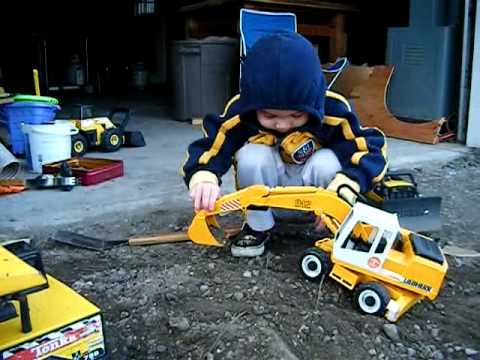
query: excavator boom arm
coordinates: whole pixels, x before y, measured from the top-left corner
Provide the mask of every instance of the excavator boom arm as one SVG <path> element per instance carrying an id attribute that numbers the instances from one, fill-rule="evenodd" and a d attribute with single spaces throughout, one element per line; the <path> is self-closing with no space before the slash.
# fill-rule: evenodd
<path id="1" fill-rule="evenodd" d="M 217 215 L 224 215 L 233 211 L 245 211 L 250 208 L 278 208 L 313 212 L 315 215 L 320 216 L 326 220 L 330 229 L 333 225 L 327 221 L 333 218 L 339 223 L 343 222 L 350 210 L 350 205 L 346 202 L 337 196 L 337 194 L 318 187 L 306 187 L 302 186 L 280 187 L 269 188 L 262 185 L 254 185 L 238 191 L 224 196 L 217 200 L 214 211 L 208 212 L 202 210 L 196 214 L 188 231 L 189 236 L 192 241 L 198 244 L 216 246 L 224 246 L 210 232 L 209 225 L 219 227 L 215 217 Z"/>

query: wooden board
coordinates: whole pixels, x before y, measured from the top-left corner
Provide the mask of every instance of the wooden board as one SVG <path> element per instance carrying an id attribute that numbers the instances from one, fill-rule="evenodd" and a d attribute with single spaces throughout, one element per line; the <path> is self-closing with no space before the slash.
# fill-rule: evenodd
<path id="1" fill-rule="evenodd" d="M 402 121 L 393 116 L 388 110 L 386 104 L 386 95 L 390 79 L 393 72 L 393 66 L 375 66 L 371 75 L 366 81 L 353 89 L 351 100 L 358 115 L 362 125 L 366 127 L 376 127 L 382 130 L 386 135 L 391 137 L 415 141 L 424 143 L 435 144 L 446 136 L 441 134 L 442 126 L 446 125 L 447 119 L 443 118 L 427 122 L 419 123 L 413 123 Z"/>

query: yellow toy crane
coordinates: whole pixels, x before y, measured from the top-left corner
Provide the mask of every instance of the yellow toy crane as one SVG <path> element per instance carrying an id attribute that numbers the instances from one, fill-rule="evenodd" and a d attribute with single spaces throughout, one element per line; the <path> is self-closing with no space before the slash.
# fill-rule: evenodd
<path id="1" fill-rule="evenodd" d="M 233 211 L 245 211 L 250 208 L 278 208 L 313 212 L 316 216 L 320 216 L 333 236 L 315 241 L 315 246 L 304 251 L 299 262 L 301 271 L 308 280 L 320 281 L 322 277 L 327 275 L 347 288 L 354 291 L 354 302 L 362 313 L 384 317 L 390 321 L 395 322 L 416 303 L 426 298 L 433 300 L 437 297 L 442 286 L 448 267 L 445 257 L 436 242 L 429 238 L 400 227 L 397 215 L 359 202 L 352 206 L 334 193 L 318 187 L 280 187 L 270 188 L 260 185 L 255 185 L 224 196 L 217 201 L 214 210 L 210 212 L 202 210 L 196 214 L 188 231 L 190 239 L 196 244 L 215 246 L 224 246 L 211 234 L 209 226 L 219 227 L 216 215 L 222 216 Z"/>

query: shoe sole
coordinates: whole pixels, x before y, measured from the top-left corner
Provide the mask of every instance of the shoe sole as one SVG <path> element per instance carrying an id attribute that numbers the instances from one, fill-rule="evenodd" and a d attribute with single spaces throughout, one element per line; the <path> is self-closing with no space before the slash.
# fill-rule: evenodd
<path id="1" fill-rule="evenodd" d="M 265 245 L 261 243 L 261 245 L 249 247 L 241 247 L 233 245 L 232 244 L 231 251 L 232 256 L 237 257 L 253 257 L 260 256 L 264 253 L 265 249 Z"/>

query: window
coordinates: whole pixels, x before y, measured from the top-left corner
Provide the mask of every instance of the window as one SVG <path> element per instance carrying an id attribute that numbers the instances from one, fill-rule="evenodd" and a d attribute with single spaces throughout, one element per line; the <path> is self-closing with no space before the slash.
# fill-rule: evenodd
<path id="1" fill-rule="evenodd" d="M 145 15 L 154 14 L 155 10 L 155 0 L 136 0 L 134 4 L 134 16 L 138 16 Z"/>
<path id="2" fill-rule="evenodd" d="M 387 244 L 388 239 L 392 237 L 392 233 L 386 230 L 385 230 L 382 235 L 378 244 L 374 252 L 377 254 L 383 253 Z"/>

